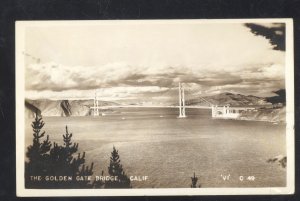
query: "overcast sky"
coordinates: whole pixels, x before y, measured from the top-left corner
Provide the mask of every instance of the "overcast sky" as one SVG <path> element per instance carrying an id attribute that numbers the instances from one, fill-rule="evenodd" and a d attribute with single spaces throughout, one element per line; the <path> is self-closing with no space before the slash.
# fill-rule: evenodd
<path id="1" fill-rule="evenodd" d="M 273 91 L 284 88 L 284 67 L 285 51 L 275 50 L 269 40 L 262 36 L 253 34 L 250 29 L 242 24 L 221 24 L 183 23 L 171 24 L 165 23 L 147 23 L 88 25 L 84 26 L 80 25 L 60 26 L 27 27 L 25 41 L 26 81 L 26 97 L 34 99 L 41 98 L 61 99 L 68 98 L 92 98 L 96 89 L 100 98 L 104 100 L 161 101 L 173 101 L 177 86 L 179 82 L 185 83 L 187 95 L 200 94 L 205 96 L 223 92 L 241 93 L 246 95 L 271 96 Z M 272 28 L 273 24 L 263 24 L 266 28 Z"/>

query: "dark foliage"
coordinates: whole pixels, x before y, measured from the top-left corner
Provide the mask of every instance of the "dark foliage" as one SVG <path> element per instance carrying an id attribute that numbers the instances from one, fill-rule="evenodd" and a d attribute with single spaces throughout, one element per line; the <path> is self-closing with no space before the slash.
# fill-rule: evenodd
<path id="1" fill-rule="evenodd" d="M 25 178 L 26 188 L 91 188 L 93 186 L 87 178 L 93 174 L 93 162 L 90 167 L 85 165 L 85 152 L 81 155 L 79 152 L 76 158 L 72 156 L 78 151 L 78 143 L 72 143 L 72 132 L 70 134 L 66 125 L 66 132 L 63 136 L 64 145 L 60 146 L 54 142 L 52 146 L 48 136 L 41 143 L 41 138 L 45 136 L 45 131 L 40 132 L 44 125 L 43 118 L 36 114 L 35 120 L 32 122 L 33 134 L 33 144 L 29 146 L 26 155 L 29 161 L 25 163 Z M 42 180 L 32 180 L 30 176 L 40 176 Z M 57 178 L 55 180 L 47 180 L 47 177 Z M 66 178 L 61 180 L 60 178 L 64 177 Z M 72 179 L 65 179 L 70 177 Z"/>
<path id="2" fill-rule="evenodd" d="M 42 127 L 43 129 L 44 123 L 41 117 L 36 113 L 35 119 L 32 123 L 33 133 L 33 144 L 28 147 L 26 155 L 28 159 L 28 161 L 25 165 L 25 173 L 26 181 L 28 181 L 28 183 L 30 179 L 29 177 L 34 175 L 41 176 L 45 176 L 47 173 L 48 168 L 48 164 L 44 162 L 49 160 L 49 156 L 48 154 L 51 148 L 51 143 L 49 140 L 49 136 L 47 135 L 46 139 L 41 142 L 41 138 L 43 138 L 45 134 L 45 131 L 41 132 Z M 30 185 L 30 183 L 26 184 Z"/>
<path id="3" fill-rule="evenodd" d="M 285 25 L 282 23 L 272 23 L 275 25 L 272 27 L 266 27 L 258 24 L 250 23 L 246 23 L 245 26 L 251 29 L 251 32 L 256 35 L 260 35 L 263 36 L 268 39 L 273 46 L 274 46 L 273 49 L 276 50 L 285 51 Z"/>
<path id="4" fill-rule="evenodd" d="M 197 188 L 198 177 L 195 176 L 195 171 L 193 177 L 191 177 L 191 183 L 192 181 L 191 188 Z M 200 188 L 201 187 L 200 183 L 198 187 Z"/>
<path id="5" fill-rule="evenodd" d="M 101 188 L 105 187 L 105 182 L 101 180 L 95 181 L 97 180 L 94 180 L 92 186 L 95 188 Z M 104 171 L 102 171 L 101 174 L 101 176 L 104 176 Z"/>
<path id="6" fill-rule="evenodd" d="M 277 91 L 274 91 L 275 94 L 277 94 L 277 96 L 269 97 L 266 98 L 267 101 L 273 103 L 271 104 L 276 104 L 280 103 L 284 105 L 286 104 L 286 93 L 285 89 L 281 89 Z"/>
<path id="7" fill-rule="evenodd" d="M 117 177 L 117 180 L 110 181 L 106 181 L 105 184 L 105 188 L 131 188 L 130 180 L 126 174 L 125 173 L 121 164 L 120 156 L 119 155 L 118 150 L 115 149 L 115 147 L 113 147 L 113 151 L 111 152 L 110 163 L 110 164 L 108 168 L 108 172 L 110 176 Z"/>

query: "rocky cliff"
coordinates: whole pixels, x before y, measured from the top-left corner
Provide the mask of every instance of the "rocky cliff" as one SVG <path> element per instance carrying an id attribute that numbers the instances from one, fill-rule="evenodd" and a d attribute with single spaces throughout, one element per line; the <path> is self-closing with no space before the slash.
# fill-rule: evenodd
<path id="1" fill-rule="evenodd" d="M 41 115 L 41 110 L 28 101 L 25 101 L 25 116 L 28 117 L 32 118 L 36 115 L 35 114 Z"/>
<path id="2" fill-rule="evenodd" d="M 91 114 L 90 107 L 93 106 L 93 100 L 49 100 L 45 99 L 37 100 L 30 100 L 26 99 L 25 102 L 26 116 L 29 117 L 33 117 L 36 111 L 44 116 L 87 116 Z M 101 105 L 111 105 L 116 104 L 112 102 L 108 102 L 102 101 L 98 103 Z"/>

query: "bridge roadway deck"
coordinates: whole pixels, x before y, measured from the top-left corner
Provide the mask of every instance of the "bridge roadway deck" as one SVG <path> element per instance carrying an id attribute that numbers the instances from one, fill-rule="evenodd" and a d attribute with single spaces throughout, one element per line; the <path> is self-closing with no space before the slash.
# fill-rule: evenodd
<path id="1" fill-rule="evenodd" d="M 179 108 L 179 106 L 150 106 L 132 105 L 115 105 L 111 106 L 106 106 L 90 107 L 90 109 L 105 109 L 122 108 Z M 211 106 L 184 106 L 185 108 L 198 109 L 211 109 Z M 257 109 L 254 107 L 230 107 L 229 109 L 243 110 L 252 109 Z M 224 106 L 220 106 L 218 107 L 222 107 Z"/>

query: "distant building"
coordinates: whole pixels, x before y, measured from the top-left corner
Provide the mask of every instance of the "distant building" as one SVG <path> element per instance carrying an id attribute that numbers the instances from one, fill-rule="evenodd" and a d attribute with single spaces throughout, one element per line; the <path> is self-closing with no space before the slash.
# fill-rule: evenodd
<path id="1" fill-rule="evenodd" d="M 242 112 L 245 111 L 250 110 L 254 110 L 255 108 L 237 107 L 231 107 L 228 105 L 226 106 L 213 106 L 211 107 L 212 111 L 212 118 L 227 119 L 235 119 L 239 118 Z"/>

